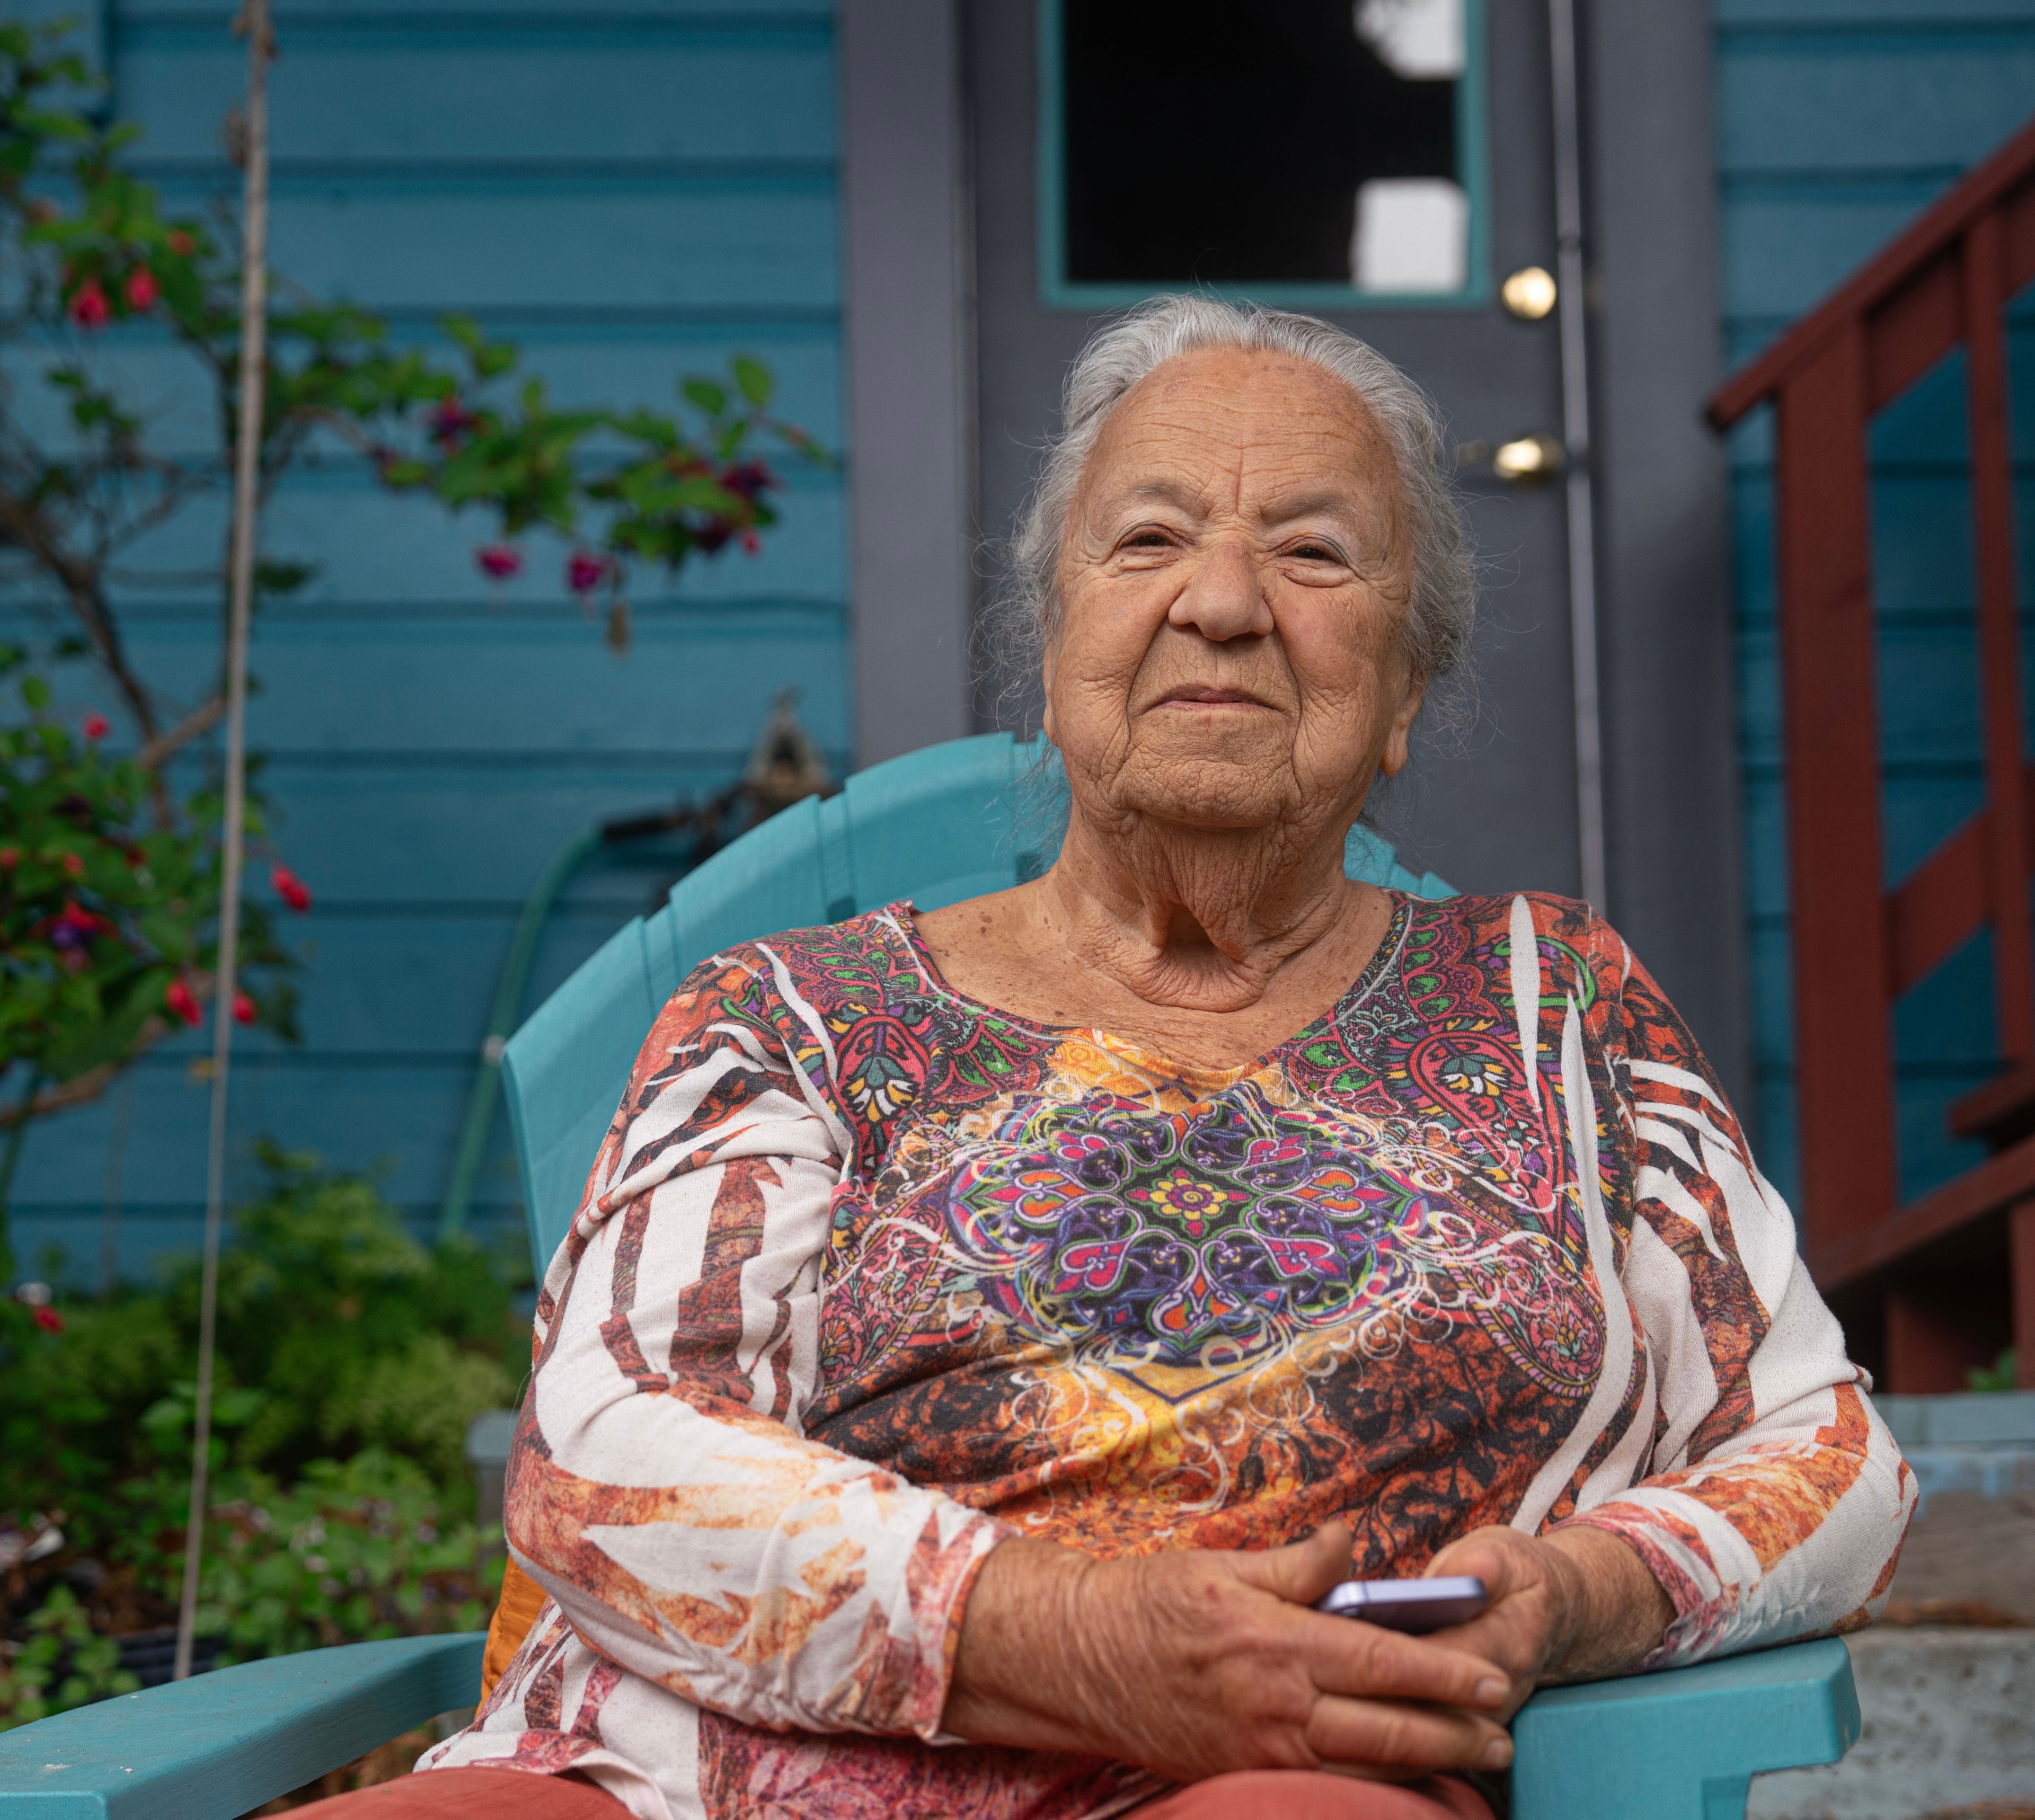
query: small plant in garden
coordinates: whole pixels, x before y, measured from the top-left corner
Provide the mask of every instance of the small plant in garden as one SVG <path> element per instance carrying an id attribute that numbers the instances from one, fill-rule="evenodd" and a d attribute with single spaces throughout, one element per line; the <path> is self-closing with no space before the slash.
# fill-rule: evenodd
<path id="1" fill-rule="evenodd" d="M 1972 1391 L 1983 1393 L 2012 1393 L 2018 1388 L 2018 1352 L 2011 1347 L 2002 1352 L 1991 1366 L 1969 1370 L 1966 1374 L 1967 1389 Z"/>
<path id="2" fill-rule="evenodd" d="M 71 1587 L 60 1582 L 22 1625 L 26 1636 L 0 1659 L 0 1729 L 27 1723 L 111 1695 L 137 1690 L 139 1678 L 119 1667 L 119 1645 L 113 1638 L 96 1634 Z"/>
<path id="3" fill-rule="evenodd" d="M 450 1517 L 439 1487 L 413 1462 L 371 1449 L 342 1461 L 314 1460 L 290 1489 L 252 1475 L 228 1498 L 213 1500 L 206 1576 L 201 1586 L 200 1630 L 223 1639 L 222 1660 L 245 1660 L 385 1637 L 484 1627 L 499 1588 L 502 1557 L 491 1550 L 483 1565 L 472 1522 Z"/>
<path id="4" fill-rule="evenodd" d="M 7 772 L 0 775 L 0 848 L 66 855 L 28 825 L 55 816 L 105 881 L 72 901 L 31 860 L 18 905 L 0 878 L 10 959 L 36 1000 L 0 1050 L 0 1125 L 87 1098 L 156 1037 L 201 1017 L 208 993 L 217 869 L 213 792 L 171 786 L 171 768 L 223 715 L 216 683 L 197 700 L 176 695 L 137 668 L 118 604 L 138 588 L 223 589 L 224 562 L 197 571 L 151 566 L 162 532 L 193 505 L 223 498 L 231 483 L 239 397 L 239 247 L 231 218 L 165 215 L 156 190 L 124 166 L 137 130 L 103 125 L 76 104 L 90 73 L 64 47 L 64 30 L 0 21 L 0 601 L 37 630 L 39 660 L 87 659 L 125 726 L 86 722 L 87 746 L 111 735 L 133 748 L 122 765 L 97 764 L 59 726 L 39 679 L 28 694 L 26 724 L 6 727 Z M 644 567 L 674 577 L 693 558 L 735 547 L 754 551 L 778 517 L 762 443 L 824 460 L 808 437 L 770 416 L 771 376 L 756 360 L 737 356 L 725 378 L 684 379 L 676 409 L 555 408 L 541 378 L 520 374 L 518 352 L 465 319 L 449 319 L 438 349 L 399 345 L 369 311 L 318 299 L 274 278 L 257 472 L 265 500 L 300 463 L 365 460 L 382 484 L 487 520 L 475 560 L 501 583 L 523 571 L 532 535 L 555 540 L 563 592 L 589 607 L 604 603 L 607 641 L 619 652 L 630 643 L 631 579 Z M 166 450 L 121 378 L 118 332 L 141 325 L 180 355 L 217 434 L 210 449 Z M 246 1015 L 288 1028 L 282 948 L 259 948 Z M 269 551 L 257 563 L 257 605 L 297 593 L 314 577 L 310 565 Z M 276 895 L 302 908 L 307 888 L 284 867 L 272 874 Z M 152 852 L 116 890 L 115 849 Z M 35 952 L 14 955 L 17 928 Z"/>

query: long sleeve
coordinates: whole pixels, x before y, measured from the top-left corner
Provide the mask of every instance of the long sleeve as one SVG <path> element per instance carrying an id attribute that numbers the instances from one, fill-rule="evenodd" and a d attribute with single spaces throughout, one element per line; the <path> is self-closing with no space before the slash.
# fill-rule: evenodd
<path id="1" fill-rule="evenodd" d="M 1650 1667 L 1864 1625 L 1883 1607 L 1917 1494 L 1912 1476 L 1867 1394 L 1870 1380 L 1847 1359 L 1842 1333 L 1800 1262 L 1790 1209 L 1755 1167 L 1744 1134 L 1695 1043 L 1654 983 L 1605 930 L 1604 1028 L 1612 1117 L 1624 1129 L 1603 1132 L 1608 1150 L 1621 1156 L 1631 1220 L 1619 1273 L 1657 1394 L 1645 1476 L 1623 1490 L 1596 1480 L 1583 1487 L 1573 1518 L 1608 1529 L 1638 1551 L 1673 1602 L 1676 1616 Z"/>
<path id="2" fill-rule="evenodd" d="M 782 983 L 768 949 L 748 948 L 698 968 L 664 1009 L 645 1044 L 567 1240 L 550 1265 L 537 1307 L 536 1369 L 510 1470 L 506 1522 L 511 1549 L 586 1644 L 607 1660 L 697 1704 L 764 1727 L 938 1735 L 965 1597 L 979 1562 L 1006 1532 L 991 1517 L 803 1436 L 803 1415 L 818 1386 L 819 1299 L 833 1192 L 851 1150 L 825 1074 L 832 1056 L 807 1008 Z"/>

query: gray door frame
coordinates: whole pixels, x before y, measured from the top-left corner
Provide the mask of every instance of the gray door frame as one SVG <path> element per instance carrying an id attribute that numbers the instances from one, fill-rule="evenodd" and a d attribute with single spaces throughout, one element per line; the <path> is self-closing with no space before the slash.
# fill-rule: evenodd
<path id="1" fill-rule="evenodd" d="M 975 493 L 972 264 L 957 0 L 841 0 L 837 15 L 844 250 L 844 345 L 848 451 L 855 751 L 860 766 L 972 731 L 970 664 Z"/>

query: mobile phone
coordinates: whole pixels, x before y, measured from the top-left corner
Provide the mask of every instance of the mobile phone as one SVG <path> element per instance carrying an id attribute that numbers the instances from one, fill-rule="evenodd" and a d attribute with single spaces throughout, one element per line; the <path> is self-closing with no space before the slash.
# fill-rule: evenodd
<path id="1" fill-rule="evenodd" d="M 1486 1587 L 1480 1577 L 1458 1576 L 1400 1581 L 1352 1581 L 1337 1585 L 1315 1608 L 1328 1615 L 1349 1617 L 1409 1634 L 1423 1634 L 1473 1619 L 1482 1613 L 1488 1602 Z"/>

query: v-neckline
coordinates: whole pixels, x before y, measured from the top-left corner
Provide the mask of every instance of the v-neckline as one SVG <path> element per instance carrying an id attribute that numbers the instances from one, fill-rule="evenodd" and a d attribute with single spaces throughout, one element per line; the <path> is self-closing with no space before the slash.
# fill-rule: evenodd
<path id="1" fill-rule="evenodd" d="M 886 904 L 880 915 L 895 929 L 927 987 L 977 1017 L 1010 1025 L 1055 1043 L 1086 1040 L 1158 1076 L 1217 1090 L 1258 1074 L 1336 1023 L 1372 992 L 1404 943 L 1414 901 L 1405 892 L 1380 886 L 1394 903 L 1394 913 L 1382 938 L 1352 983 L 1334 1002 L 1298 1030 L 1258 1056 L 1234 1067 L 1222 1068 L 1187 1062 L 1161 1053 L 1119 1033 L 1092 1025 L 1052 1025 L 1014 1013 L 970 994 L 950 983 L 916 927 L 915 906 L 908 898 Z"/>

